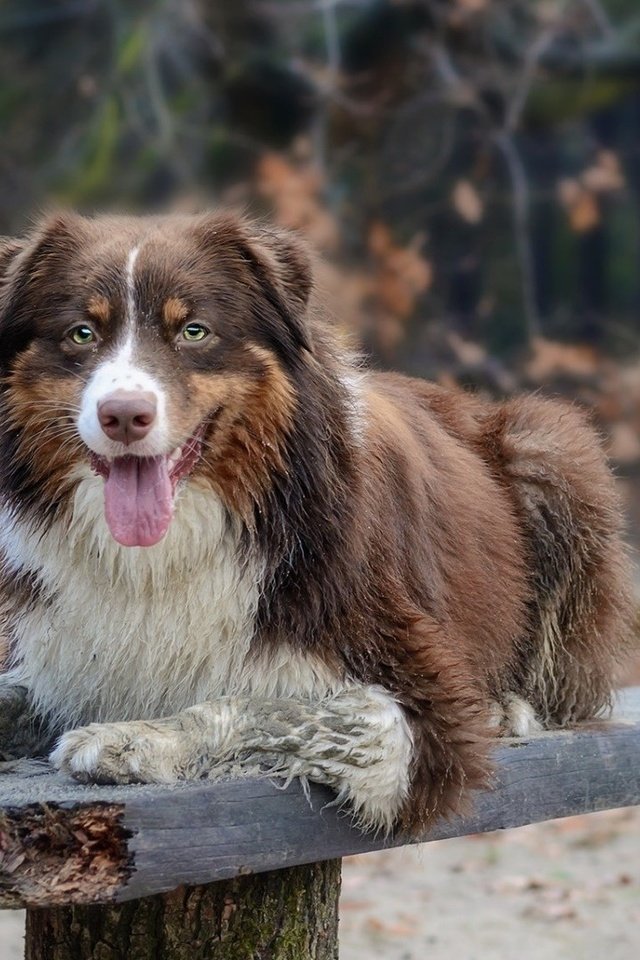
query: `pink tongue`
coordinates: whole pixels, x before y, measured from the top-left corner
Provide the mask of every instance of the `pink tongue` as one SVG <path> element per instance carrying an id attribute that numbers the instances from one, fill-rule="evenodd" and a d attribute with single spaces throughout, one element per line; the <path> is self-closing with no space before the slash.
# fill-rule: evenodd
<path id="1" fill-rule="evenodd" d="M 110 463 L 109 474 L 105 482 L 105 516 L 110 531 L 115 540 L 125 546 L 150 546 L 158 542 L 166 533 L 173 515 L 173 492 L 166 458 L 161 456 L 152 458 L 125 457 L 117 458 Z"/>

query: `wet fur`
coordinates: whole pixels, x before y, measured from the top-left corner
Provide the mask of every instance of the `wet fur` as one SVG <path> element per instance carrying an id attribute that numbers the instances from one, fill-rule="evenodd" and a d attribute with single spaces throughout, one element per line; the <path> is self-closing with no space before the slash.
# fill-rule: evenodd
<path id="1" fill-rule="evenodd" d="M 24 241 L 5 241 L 0 314 L 0 483 L 3 498 L 2 585 L 14 679 L 29 683 L 35 703 L 61 729 L 100 719 L 109 725 L 64 737 L 60 762 L 79 776 L 112 779 L 161 778 L 152 750 L 167 739 L 165 722 L 149 748 L 148 723 L 205 699 L 206 731 L 184 737 L 196 722 L 188 709 L 170 727 L 181 747 L 165 764 L 163 777 L 203 775 L 194 757 L 208 757 L 209 770 L 237 755 L 270 757 L 266 765 L 284 775 L 301 775 L 332 784 L 365 824 L 421 829 L 435 816 L 462 810 L 472 791 L 489 783 L 491 735 L 571 723 L 602 713 L 609 703 L 616 667 L 629 641 L 630 595 L 618 500 L 600 443 L 583 413 L 564 403 L 527 396 L 499 404 L 416 380 L 359 369 L 342 349 L 312 297 L 309 259 L 295 239 L 225 215 L 161 220 L 54 218 Z M 92 476 L 74 424 L 82 389 L 99 357 L 76 358 L 59 348 L 61 329 L 71 318 L 92 315 L 104 328 L 105 351 L 128 304 L 121 266 L 142 237 L 137 295 L 145 346 L 141 362 L 165 385 L 174 414 L 172 425 L 178 443 L 209 413 L 205 453 L 188 482 L 166 541 L 141 553 L 111 543 L 100 510 L 101 480 Z M 186 307 L 216 323 L 216 342 L 207 354 L 175 357 L 170 338 Z M 227 715 L 227 696 L 244 698 L 244 713 L 265 736 L 250 745 L 241 730 L 227 751 L 211 734 Z M 271 716 L 290 716 L 277 744 L 261 724 L 266 702 Z M 138 745 L 137 771 L 112 765 L 134 742 Z M 76 600 L 73 592 L 81 570 L 86 578 Z M 55 677 L 73 679 L 68 696 Z M 122 730 L 121 720 L 146 720 Z M 339 740 L 328 747 L 323 729 Z"/>

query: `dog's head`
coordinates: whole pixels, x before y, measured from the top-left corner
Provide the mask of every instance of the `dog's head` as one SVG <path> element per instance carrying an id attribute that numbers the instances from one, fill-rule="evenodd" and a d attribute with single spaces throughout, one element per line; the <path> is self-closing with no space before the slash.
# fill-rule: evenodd
<path id="1" fill-rule="evenodd" d="M 257 501 L 272 472 L 282 468 L 282 445 L 292 422 L 297 374 L 312 347 L 305 315 L 311 285 L 310 262 L 298 242 L 287 234 L 265 230 L 230 214 L 193 217 L 87 219 L 67 214 L 45 222 L 26 240 L 0 240 L 0 363 L 5 492 L 18 501 L 46 494 L 50 502 L 59 502 L 72 488 L 79 464 L 88 464 L 104 478 L 105 512 L 111 533 L 122 545 L 152 545 L 163 537 L 171 521 L 176 487 L 185 481 L 213 486 L 240 513 Z"/>

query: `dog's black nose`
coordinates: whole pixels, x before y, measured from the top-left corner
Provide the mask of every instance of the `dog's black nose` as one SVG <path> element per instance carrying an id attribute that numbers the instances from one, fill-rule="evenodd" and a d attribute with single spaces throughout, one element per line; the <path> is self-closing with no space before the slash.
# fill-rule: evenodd
<path id="1" fill-rule="evenodd" d="M 111 393 L 98 403 L 97 412 L 99 422 L 105 434 L 111 439 L 127 445 L 133 442 L 143 439 L 150 431 L 156 418 L 157 412 L 157 399 L 154 393 L 139 391 L 130 391 L 119 389 Z"/>

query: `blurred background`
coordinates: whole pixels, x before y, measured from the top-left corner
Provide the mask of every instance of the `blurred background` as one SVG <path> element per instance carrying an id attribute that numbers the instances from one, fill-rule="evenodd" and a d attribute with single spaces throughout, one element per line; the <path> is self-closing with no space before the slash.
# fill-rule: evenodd
<path id="1" fill-rule="evenodd" d="M 145 211 L 161 208 L 197 209 L 228 202 L 303 232 L 324 257 L 317 281 L 327 306 L 379 365 L 474 387 L 497 397 L 527 388 L 566 396 L 590 406 L 604 435 L 628 503 L 631 541 L 640 543 L 640 6 L 635 0 L 140 0 L 0 0 L 0 233 L 21 233 L 48 205 L 65 204 L 90 212 L 108 207 Z M 425 948 L 395 952 L 379 930 L 363 941 L 356 921 L 355 946 L 345 942 L 346 956 L 420 957 Z M 631 958 L 608 941 L 569 945 L 537 956 Z M 623 891 L 640 919 L 640 883 L 630 875 Z M 395 886 L 413 875 L 405 864 L 391 875 Z M 522 883 L 510 891 L 515 897 L 546 888 Z M 456 943 L 461 958 L 474 956 L 473 945 Z M 430 956 L 439 958 L 438 943 L 429 941 Z M 513 956 L 496 946 L 490 957 Z"/>
<path id="2" fill-rule="evenodd" d="M 328 306 L 378 363 L 449 382 L 455 380 L 498 395 L 529 387 L 565 394 L 593 408 L 628 491 L 633 535 L 640 526 L 640 502 L 629 485 L 640 473 L 640 13 L 637 0 L 141 0 L 0 0 L 0 232 L 22 232 L 41 209 L 55 203 L 82 208 L 195 209 L 221 202 L 235 204 L 302 231 L 326 259 L 318 280 Z"/>

